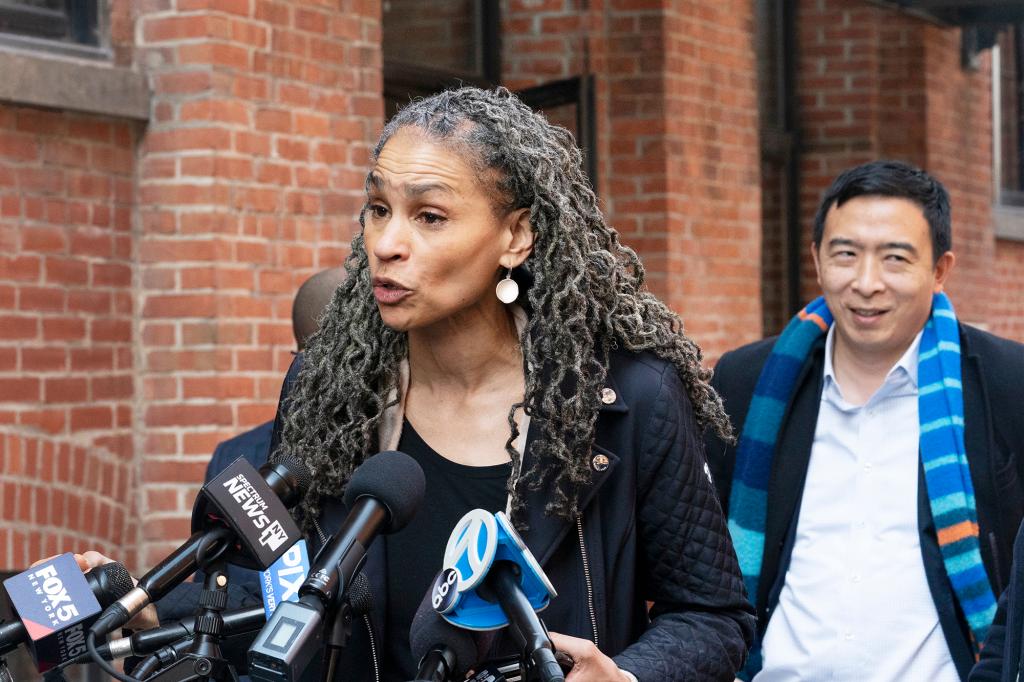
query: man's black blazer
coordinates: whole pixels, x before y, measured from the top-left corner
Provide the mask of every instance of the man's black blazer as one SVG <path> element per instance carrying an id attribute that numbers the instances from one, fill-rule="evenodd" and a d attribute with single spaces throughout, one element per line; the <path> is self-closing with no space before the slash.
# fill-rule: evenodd
<path id="1" fill-rule="evenodd" d="M 960 327 L 965 419 L 965 443 L 976 498 L 982 558 L 995 594 L 999 596 L 1009 575 L 1014 538 L 1024 511 L 1024 346 L 961 323 Z M 823 382 L 825 340 L 823 336 L 813 349 L 798 378 L 798 386 L 787 408 L 770 476 L 762 573 L 755 601 L 759 632 L 762 636 L 779 597 L 793 547 L 797 519 L 812 446 Z M 945 573 L 922 474 L 919 478 L 918 517 L 925 570 L 950 652 L 961 678 L 965 680 L 974 661 L 969 632 Z M 713 384 L 721 395 L 737 434 L 741 433 L 758 377 L 776 339 L 771 337 L 725 354 L 716 366 Z M 706 437 L 707 457 L 724 510 L 728 508 L 736 445 L 728 445 L 710 433 Z"/>

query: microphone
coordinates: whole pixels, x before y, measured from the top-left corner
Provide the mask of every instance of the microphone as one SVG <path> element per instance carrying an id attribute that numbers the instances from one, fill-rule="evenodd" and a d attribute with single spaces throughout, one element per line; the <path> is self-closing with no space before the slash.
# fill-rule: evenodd
<path id="1" fill-rule="evenodd" d="M 300 535 L 287 510 L 304 498 L 312 479 L 305 466 L 296 460 L 288 458 L 264 465 L 258 472 L 241 456 L 204 486 L 197 498 L 192 520 L 194 534 L 176 550 L 141 578 L 135 588 L 108 607 L 89 630 L 98 638 L 123 625 L 146 606 L 160 598 L 206 563 L 224 557 L 238 563 L 271 565 Z"/>
<path id="2" fill-rule="evenodd" d="M 536 612 L 546 607 L 557 594 L 542 569 L 503 512 L 492 513 L 482 509 L 469 510 L 455 526 L 446 546 L 443 569 L 435 579 L 431 593 L 433 607 L 451 624 L 472 630 L 494 630 L 507 625 L 521 652 L 528 672 L 546 682 L 563 682 L 564 677 L 545 627 Z"/>
<path id="3" fill-rule="evenodd" d="M 415 614 L 410 630 L 410 646 L 414 658 L 420 662 L 415 682 L 450 682 L 463 679 L 468 669 L 478 659 L 478 650 L 476 640 L 469 631 L 455 627 L 442 618 L 433 608 L 432 593 L 428 591 Z"/>
<path id="4" fill-rule="evenodd" d="M 527 668 L 534 670 L 539 679 L 545 682 L 564 682 L 565 676 L 555 656 L 555 651 L 544 625 L 520 586 L 520 571 L 518 565 L 512 562 L 500 560 L 493 564 L 484 582 L 484 588 L 492 593 L 509 619 L 511 631 L 523 653 Z"/>
<path id="5" fill-rule="evenodd" d="M 18 619 L 0 625 L 0 657 L 7 655 L 23 643 L 27 644 L 39 670 L 43 672 L 85 652 L 84 633 L 89 620 L 132 589 L 133 583 L 130 574 L 121 563 L 113 562 L 94 568 L 83 575 L 72 554 L 68 553 L 38 565 L 4 581 L 11 602 L 18 614 Z"/>
<path id="6" fill-rule="evenodd" d="M 377 535 L 398 531 L 410 521 L 422 501 L 425 485 L 423 471 L 414 459 L 401 452 L 385 451 L 369 458 L 355 470 L 344 493 L 344 501 L 349 511 L 342 526 L 317 555 L 306 579 L 299 589 L 300 600 L 281 602 L 249 650 L 249 674 L 252 679 L 276 682 L 283 679 L 289 682 L 302 679 L 308 665 L 321 646 L 326 613 L 338 606 L 338 597 L 347 592 L 365 559 L 367 548 Z"/>
<path id="7" fill-rule="evenodd" d="M 195 633 L 195 618 L 188 618 L 172 625 L 142 632 L 97 648 L 101 656 L 108 659 L 136 655 L 152 654 L 141 662 L 132 673 L 138 679 L 145 679 L 158 667 L 169 665 L 179 658 L 185 651 Z M 226 638 L 251 632 L 261 629 L 266 622 L 265 605 L 229 611 L 222 614 L 224 625 L 222 636 Z M 349 594 L 353 616 L 361 616 L 370 612 L 374 606 L 367 576 L 361 571 L 354 579 Z"/>
<path id="8" fill-rule="evenodd" d="M 113 640 L 96 648 L 102 658 L 110 660 L 133 656 L 143 656 L 183 639 L 191 639 L 195 633 L 195 617 L 189 617 L 171 624 L 133 633 L 132 635 Z M 221 636 L 226 637 L 258 630 L 265 624 L 266 618 L 263 606 L 254 606 L 249 608 L 226 611 L 222 614 L 223 626 Z M 67 665 L 88 663 L 92 657 L 86 653 L 68 662 Z"/>

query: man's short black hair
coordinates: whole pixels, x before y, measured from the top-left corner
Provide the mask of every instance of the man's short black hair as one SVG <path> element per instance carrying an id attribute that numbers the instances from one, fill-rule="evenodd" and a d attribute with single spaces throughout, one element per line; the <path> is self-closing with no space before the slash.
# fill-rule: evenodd
<path id="1" fill-rule="evenodd" d="M 881 160 L 868 163 L 846 170 L 836 178 L 825 194 L 815 217 L 813 237 L 814 248 L 820 248 L 824 232 L 826 216 L 833 205 L 839 207 L 851 199 L 862 196 L 882 196 L 908 199 L 919 205 L 929 225 L 933 251 L 933 258 L 936 262 L 940 256 L 952 248 L 950 198 L 943 184 L 921 169 L 899 161 Z"/>

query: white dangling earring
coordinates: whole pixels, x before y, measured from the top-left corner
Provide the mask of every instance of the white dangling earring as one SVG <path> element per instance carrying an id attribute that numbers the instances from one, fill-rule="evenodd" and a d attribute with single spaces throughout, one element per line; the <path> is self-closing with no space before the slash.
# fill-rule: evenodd
<path id="1" fill-rule="evenodd" d="M 496 286 L 495 292 L 498 299 L 505 304 L 510 304 L 517 300 L 519 293 L 519 288 L 517 282 L 511 278 L 511 269 L 509 269 L 505 278 L 500 281 Z"/>

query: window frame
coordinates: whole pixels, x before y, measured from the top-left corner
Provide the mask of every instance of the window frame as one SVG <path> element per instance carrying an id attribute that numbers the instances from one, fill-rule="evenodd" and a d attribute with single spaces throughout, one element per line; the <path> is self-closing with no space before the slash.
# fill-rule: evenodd
<path id="1" fill-rule="evenodd" d="M 1024 186 L 1019 190 L 1005 190 L 1002 179 L 1003 173 L 1001 136 L 1002 132 L 1002 89 L 1001 66 L 1003 57 L 1001 46 L 997 43 L 992 49 L 992 128 L 993 226 L 997 238 L 1024 241 Z M 1024 73 L 1017 73 L 1018 98 L 1020 105 L 1024 107 Z M 1020 164 L 1024 167 L 1024 124 L 1017 133 L 1021 136 Z M 1024 37 L 1024 23 L 1016 24 L 1018 41 Z M 1024 53 L 1024 45 L 1016 44 L 1018 53 Z"/>
<path id="2" fill-rule="evenodd" d="M 39 21 L 62 19 L 65 29 L 62 33 L 67 38 L 57 37 L 56 30 L 47 35 L 44 31 L 34 34 L 13 32 L 0 29 L 0 48 L 11 48 L 30 51 L 51 53 L 89 59 L 111 59 L 111 53 L 108 43 L 108 0 L 65 0 L 65 12 L 16 5 L 14 0 L 0 0 L 0 21 L 31 23 L 35 19 Z"/>

